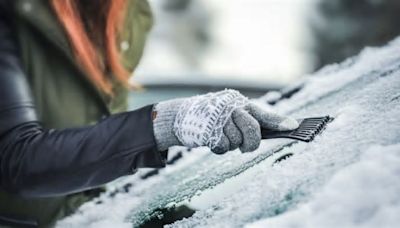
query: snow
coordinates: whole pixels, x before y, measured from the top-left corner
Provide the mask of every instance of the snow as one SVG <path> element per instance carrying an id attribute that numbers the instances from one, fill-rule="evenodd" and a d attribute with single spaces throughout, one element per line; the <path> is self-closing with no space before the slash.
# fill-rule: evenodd
<path id="1" fill-rule="evenodd" d="M 125 221 L 128 212 L 134 207 L 138 207 L 146 190 L 152 188 L 152 186 L 163 178 L 162 175 L 181 171 L 186 165 L 190 165 L 209 152 L 201 148 L 199 149 L 194 149 L 188 157 L 189 154 L 184 154 L 183 162 L 178 163 L 172 166 L 168 166 L 162 170 L 161 174 L 143 181 L 139 178 L 151 169 L 145 169 L 139 170 L 136 174 L 126 178 L 122 178 L 109 185 L 107 189 L 108 191 L 92 202 L 87 203 L 82 206 L 76 214 L 60 222 L 56 227 L 86 227 L 107 228 L 111 227 L 120 228 L 131 227 L 133 226 Z M 127 183 L 133 183 L 132 190 L 127 194 L 116 194 L 114 198 L 110 198 L 110 193 L 114 192 L 116 189 L 120 189 Z M 169 157 L 172 157 L 183 149 L 179 147 L 173 147 L 169 153 Z M 99 204 L 100 200 L 105 203 Z"/>
<path id="2" fill-rule="evenodd" d="M 311 143 L 303 143 L 290 140 L 265 140 L 257 151 L 253 153 L 242 154 L 238 151 L 233 151 L 222 156 L 214 155 L 203 147 L 184 154 L 183 158 L 176 164 L 160 170 L 160 174 L 142 181 L 139 177 L 146 172 L 142 169 L 138 174 L 119 180 L 111 186 L 109 191 L 96 201 L 85 204 L 76 214 L 59 222 L 58 227 L 130 227 L 139 225 L 149 218 L 162 215 L 155 210 L 179 205 L 188 205 L 196 211 L 191 217 L 177 221 L 168 227 L 176 227 L 273 227 L 398 227 L 400 222 L 397 216 L 400 212 L 398 193 L 400 189 L 400 98 L 400 38 L 381 48 L 367 48 L 358 56 L 343 63 L 330 66 L 304 80 L 304 88 L 291 98 L 280 102 L 273 107 L 266 105 L 264 99 L 275 95 L 266 96 L 256 101 L 268 108 L 298 118 L 312 116 L 331 115 L 336 119 L 329 124 L 326 130 Z M 121 193 L 112 198 L 108 197 L 109 193 L 127 183 L 132 183 L 134 187 L 127 193 Z M 278 164 L 273 161 L 288 153 L 294 155 Z M 100 199 L 102 204 L 96 204 Z"/>
<path id="3" fill-rule="evenodd" d="M 400 211 L 400 184 L 398 184 L 400 176 L 400 144 L 397 144 L 389 146 L 375 145 L 370 147 L 365 153 L 361 155 L 360 161 L 345 168 L 337 173 L 310 202 L 302 205 L 297 209 L 291 212 L 269 219 L 259 221 L 247 226 L 248 228 L 281 227 L 372 227 L 394 227 L 400 225 L 400 217 L 398 216 Z"/>

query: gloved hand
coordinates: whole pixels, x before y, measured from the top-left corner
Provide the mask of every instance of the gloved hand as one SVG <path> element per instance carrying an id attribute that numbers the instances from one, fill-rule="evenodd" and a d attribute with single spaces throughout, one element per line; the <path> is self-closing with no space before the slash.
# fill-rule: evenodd
<path id="1" fill-rule="evenodd" d="M 176 99 L 158 103 L 154 107 L 154 112 L 155 118 L 153 123 L 154 133 L 158 148 L 161 151 L 167 150 L 170 146 L 181 145 L 191 148 L 206 146 L 210 148 L 214 153 L 220 154 L 239 148 L 243 152 L 250 152 L 255 150 L 259 147 L 261 139 L 261 127 L 273 130 L 285 131 L 298 128 L 299 124 L 296 120 L 265 111 L 251 102 L 241 94 L 234 90 L 225 90 L 215 93 L 210 93 L 203 95 L 180 99 Z"/>

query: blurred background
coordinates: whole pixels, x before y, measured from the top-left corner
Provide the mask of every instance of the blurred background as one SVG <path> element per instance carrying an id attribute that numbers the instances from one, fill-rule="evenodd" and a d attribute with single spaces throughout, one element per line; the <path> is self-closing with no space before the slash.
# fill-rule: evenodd
<path id="1" fill-rule="evenodd" d="M 397 17 L 400 13 L 400 0 L 217 0 L 149 0 L 155 17 L 155 24 L 149 38 L 144 56 L 135 74 L 134 80 L 142 84 L 145 90 L 132 92 L 130 102 L 131 109 L 166 99 L 194 95 L 226 88 L 234 88 L 253 98 L 260 96 L 271 90 L 279 90 L 328 64 L 339 62 L 358 53 L 366 46 L 377 46 L 385 44 L 400 34 L 400 28 Z"/>

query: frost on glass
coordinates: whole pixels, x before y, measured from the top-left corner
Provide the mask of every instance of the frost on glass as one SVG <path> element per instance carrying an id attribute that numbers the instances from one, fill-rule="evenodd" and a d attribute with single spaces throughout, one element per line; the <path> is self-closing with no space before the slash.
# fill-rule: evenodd
<path id="1" fill-rule="evenodd" d="M 317 73 L 304 79 L 303 88 L 291 98 L 281 101 L 271 108 L 261 97 L 257 102 L 270 109 L 298 118 L 331 115 L 336 119 L 329 124 L 324 132 L 308 144 L 290 140 L 266 140 L 255 153 L 242 154 L 237 150 L 222 156 L 217 156 L 202 148 L 183 153 L 183 158 L 175 164 L 159 171 L 159 174 L 145 180 L 139 177 L 148 171 L 141 171 L 137 174 L 114 183 L 108 192 L 98 199 L 81 207 L 78 213 L 60 222 L 59 227 L 81 226 L 90 227 L 127 227 L 138 226 L 149 220 L 162 220 L 176 209 L 184 209 L 187 218 L 179 218 L 168 222 L 170 227 L 241 227 L 247 225 L 254 227 L 262 227 L 266 224 L 275 224 L 279 227 L 291 226 L 294 219 L 301 217 L 303 221 L 312 221 L 320 227 L 324 227 L 335 224 L 351 227 L 360 224 L 373 224 L 375 216 L 400 214 L 399 198 L 390 193 L 399 189 L 400 182 L 392 181 L 391 187 L 384 187 L 388 185 L 386 177 L 399 180 L 398 156 L 392 155 L 394 159 L 390 166 L 386 167 L 384 158 L 378 160 L 372 165 L 373 169 L 365 169 L 363 164 L 374 161 L 379 152 L 393 151 L 400 142 L 400 38 L 381 48 L 367 48 L 358 56 L 339 64 L 328 66 Z M 367 215 L 357 211 L 370 196 L 366 193 L 364 202 L 361 189 L 377 191 L 382 200 L 378 201 L 374 200 L 371 205 L 380 205 L 374 210 L 366 211 Z M 329 215 L 315 211 L 332 211 L 336 204 L 347 204 L 351 206 L 341 208 L 347 216 L 337 216 L 324 219 Z M 352 183 L 358 183 L 346 197 L 332 193 L 333 188 L 345 188 Z M 110 192 L 120 188 L 130 182 L 132 186 L 129 191 L 110 197 Z M 373 182 L 364 180 L 369 177 L 374 177 L 373 173 L 380 169 L 385 171 Z M 387 226 L 399 224 L 394 216 Z M 361 168 L 350 168 L 360 163 Z M 310 207 L 314 212 L 307 211 L 304 207 Z M 175 147 L 174 152 L 182 149 Z M 349 178 L 343 181 L 344 175 Z"/>

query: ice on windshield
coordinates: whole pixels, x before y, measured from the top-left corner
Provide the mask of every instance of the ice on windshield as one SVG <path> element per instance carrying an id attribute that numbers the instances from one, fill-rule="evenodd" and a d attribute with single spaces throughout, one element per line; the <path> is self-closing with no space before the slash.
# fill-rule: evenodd
<path id="1" fill-rule="evenodd" d="M 331 115 L 336 119 L 328 125 L 327 129 L 312 142 L 308 144 L 289 140 L 266 140 L 255 153 L 242 154 L 238 151 L 233 151 L 222 156 L 215 155 L 203 148 L 196 149 L 184 154 L 184 158 L 175 164 L 159 171 L 158 175 L 143 180 L 139 177 L 145 174 L 145 169 L 133 176 L 119 180 L 112 188 L 99 199 L 86 204 L 74 215 L 58 223 L 58 227 L 127 227 L 138 226 L 154 218 L 162 219 L 168 208 L 191 205 L 190 212 L 187 218 L 171 221 L 170 227 L 240 227 L 251 224 L 255 227 L 265 227 L 264 224 L 291 227 L 300 216 L 299 226 L 314 225 L 321 227 L 340 225 L 353 226 L 372 226 L 378 223 L 386 213 L 388 218 L 385 224 L 390 225 L 400 224 L 393 214 L 400 214 L 400 203 L 394 192 L 398 192 L 400 185 L 399 180 L 400 108 L 400 38 L 383 48 L 367 48 L 358 57 L 352 58 L 340 64 L 330 66 L 305 79 L 303 89 L 291 98 L 280 102 L 272 108 L 276 111 L 292 115 L 296 118 Z M 129 190 L 111 197 L 109 193 L 128 184 L 131 186 Z M 290 153 L 291 157 L 278 163 L 274 162 L 280 157 Z M 271 109 L 262 98 L 256 102 Z M 347 193 L 340 194 L 337 189 L 344 189 Z M 379 197 L 371 200 L 370 197 Z"/>

